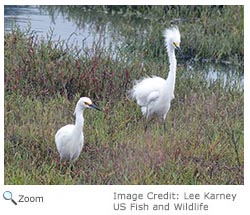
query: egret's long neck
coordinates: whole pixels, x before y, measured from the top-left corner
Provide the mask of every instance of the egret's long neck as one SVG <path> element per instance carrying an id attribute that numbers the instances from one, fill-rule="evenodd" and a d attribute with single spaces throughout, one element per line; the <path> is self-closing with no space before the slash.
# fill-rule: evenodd
<path id="1" fill-rule="evenodd" d="M 76 116 L 75 121 L 75 129 L 79 131 L 82 131 L 84 122 L 83 114 L 83 110 L 76 108 L 75 113 L 75 118 Z"/>
<path id="2" fill-rule="evenodd" d="M 167 87 L 168 85 L 168 90 L 172 90 L 170 91 L 174 92 L 175 83 L 176 75 L 176 66 L 177 64 L 175 56 L 175 51 L 173 47 L 168 47 L 168 51 L 169 65 L 170 63 L 169 67 L 169 71 L 168 76 L 166 82 Z"/>

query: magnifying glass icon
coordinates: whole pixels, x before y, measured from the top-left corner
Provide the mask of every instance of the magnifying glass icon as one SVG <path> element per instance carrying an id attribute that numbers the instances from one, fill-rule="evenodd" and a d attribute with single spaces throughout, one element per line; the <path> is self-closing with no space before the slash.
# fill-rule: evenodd
<path id="1" fill-rule="evenodd" d="M 3 198 L 6 200 L 11 200 L 13 204 L 17 205 L 16 200 L 15 202 L 12 198 L 12 193 L 9 191 L 5 191 L 3 194 Z"/>

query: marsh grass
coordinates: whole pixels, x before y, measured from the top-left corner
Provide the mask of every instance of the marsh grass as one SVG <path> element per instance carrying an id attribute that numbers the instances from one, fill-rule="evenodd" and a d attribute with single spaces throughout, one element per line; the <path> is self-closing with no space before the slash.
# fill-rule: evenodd
<path id="1" fill-rule="evenodd" d="M 58 155 L 54 142 L 54 135 L 56 130 L 66 123 L 74 123 L 73 110 L 77 97 L 71 102 L 61 97 L 50 99 L 44 102 L 21 96 L 6 96 L 5 115 L 6 121 L 5 128 L 5 183 L 10 184 L 117 184 L 243 184 L 243 124 L 239 119 L 243 117 L 242 110 L 238 105 L 243 102 L 243 95 L 238 95 L 233 98 L 229 95 L 210 95 L 190 94 L 185 96 L 183 101 L 176 99 L 168 116 L 167 122 L 168 126 L 167 134 L 164 134 L 162 124 L 156 120 L 150 125 L 148 131 L 144 132 L 144 121 L 134 103 L 124 98 L 117 104 L 105 102 L 97 104 L 103 107 L 105 111 L 102 113 L 89 110 L 85 111 L 85 145 L 83 151 L 72 173 L 69 168 L 66 172 L 61 172 L 57 165 Z M 225 109 L 225 103 L 232 104 Z"/>
<path id="2" fill-rule="evenodd" d="M 149 124 L 147 132 L 144 131 L 145 121 L 141 114 L 140 109 L 134 102 L 128 99 L 127 92 L 131 87 L 134 79 L 153 74 L 165 77 L 168 70 L 167 60 L 154 60 L 153 56 L 149 57 L 142 67 L 141 58 L 133 58 L 127 61 L 128 51 L 124 46 L 124 57 L 111 58 L 110 53 L 101 48 L 95 48 L 91 56 L 80 55 L 77 49 L 65 49 L 60 40 L 56 43 L 49 40 L 41 40 L 32 33 L 22 33 L 17 29 L 5 35 L 5 86 L 4 121 L 5 125 L 4 162 L 5 168 L 4 172 L 5 184 L 244 184 L 244 89 L 225 85 L 219 79 L 209 84 L 201 73 L 187 74 L 185 64 L 178 65 L 175 95 L 171 108 L 167 116 L 167 132 L 164 134 L 162 122 L 156 119 Z M 80 96 L 90 96 L 98 106 L 103 107 L 103 112 L 86 109 L 84 130 L 85 136 L 85 143 L 82 153 L 71 169 L 70 164 L 63 166 L 59 163 L 59 157 L 54 141 L 54 135 L 59 128 L 68 123 L 75 123 L 73 114 L 76 103 Z"/>

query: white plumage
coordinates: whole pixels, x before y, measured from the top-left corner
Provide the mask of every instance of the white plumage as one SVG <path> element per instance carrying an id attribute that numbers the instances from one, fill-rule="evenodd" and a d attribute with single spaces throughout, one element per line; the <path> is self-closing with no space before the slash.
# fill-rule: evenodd
<path id="1" fill-rule="evenodd" d="M 167 79 L 164 79 L 160 77 L 155 76 L 151 77 L 147 77 L 141 80 L 137 81 L 134 86 L 130 92 L 130 97 L 136 100 L 137 104 L 141 107 L 141 110 L 146 119 L 149 119 L 151 116 L 156 115 L 160 116 L 164 122 L 164 128 L 166 131 L 166 125 L 165 123 L 166 115 L 170 108 L 171 101 L 174 97 L 174 93 L 176 74 L 176 66 L 177 64 L 175 54 L 175 49 L 177 49 L 181 54 L 181 50 L 179 46 L 180 42 L 180 33 L 178 27 L 167 28 L 164 32 L 165 44 L 167 50 L 170 66 L 169 65 L 170 70 Z"/>
<path id="2" fill-rule="evenodd" d="M 90 99 L 86 97 L 81 97 L 83 98 L 80 98 L 76 105 L 74 114 L 75 114 L 76 119 L 75 120 L 75 124 L 69 124 L 63 127 L 58 130 L 55 136 L 55 141 L 60 157 L 61 160 L 66 160 L 73 161 L 73 162 L 77 160 L 83 147 L 84 141 L 83 127 L 84 123 L 83 113 L 86 107 L 87 108 L 93 108 L 99 110 L 101 110 L 95 105 L 94 105 Z"/>

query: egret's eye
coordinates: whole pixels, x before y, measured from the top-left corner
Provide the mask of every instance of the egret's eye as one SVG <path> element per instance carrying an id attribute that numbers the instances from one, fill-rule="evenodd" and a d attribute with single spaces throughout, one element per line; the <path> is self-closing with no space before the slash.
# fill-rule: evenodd
<path id="1" fill-rule="evenodd" d="M 89 106 L 90 104 L 88 102 L 84 102 L 85 104 L 85 105 Z"/>
<path id="2" fill-rule="evenodd" d="M 175 48 L 180 46 L 179 45 L 179 44 L 174 42 L 173 43 L 173 44 Z"/>

